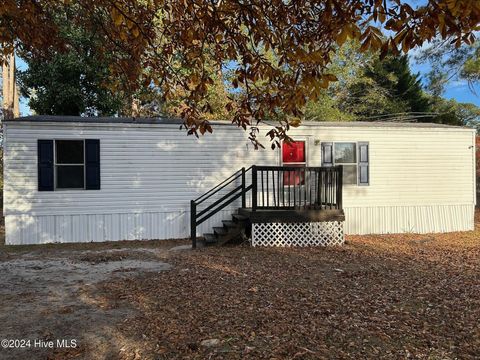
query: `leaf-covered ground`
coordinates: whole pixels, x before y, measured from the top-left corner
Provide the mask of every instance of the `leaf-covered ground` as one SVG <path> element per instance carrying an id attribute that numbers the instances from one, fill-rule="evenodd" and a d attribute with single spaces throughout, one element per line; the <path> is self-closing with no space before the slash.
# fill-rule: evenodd
<path id="1" fill-rule="evenodd" d="M 250 248 L 246 246 L 173 251 L 172 247 L 189 243 L 184 241 L 142 241 L 95 244 L 57 244 L 42 246 L 0 246 L 0 339 L 77 339 L 79 346 L 75 348 L 33 349 L 0 349 L 0 359 L 317 359 L 406 359 L 480 359 L 480 217 L 478 212 L 476 231 L 460 233 L 418 235 L 350 236 L 345 246 L 330 248 Z"/>
<path id="2" fill-rule="evenodd" d="M 421 235 L 349 236 L 346 246 L 331 248 L 311 248 L 297 249 L 233 247 L 215 248 L 180 252 L 167 261 L 174 266 L 172 270 L 103 284 L 105 300 L 111 307 L 128 305 L 137 313 L 118 326 L 119 330 L 130 342 L 119 351 L 118 358 L 260 359 L 374 358 L 471 359 L 480 358 L 480 230 L 477 217 L 477 228 L 475 232 Z M 212 339 L 213 346 L 202 345 L 202 341 Z"/>

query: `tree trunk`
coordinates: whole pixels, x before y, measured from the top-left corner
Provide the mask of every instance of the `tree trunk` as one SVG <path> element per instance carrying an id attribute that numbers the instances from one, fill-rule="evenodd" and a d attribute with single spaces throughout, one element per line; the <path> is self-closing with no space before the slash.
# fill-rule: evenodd
<path id="1" fill-rule="evenodd" d="M 3 91 L 3 104 L 2 108 L 4 117 L 4 119 L 10 119 L 14 118 L 19 117 L 19 95 L 15 77 L 15 57 L 13 52 L 5 62 L 2 67 Z"/>

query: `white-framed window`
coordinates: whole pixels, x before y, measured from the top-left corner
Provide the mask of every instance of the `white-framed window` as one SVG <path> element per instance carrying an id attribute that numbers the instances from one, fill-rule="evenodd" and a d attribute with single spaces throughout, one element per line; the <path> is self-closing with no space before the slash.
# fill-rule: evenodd
<path id="1" fill-rule="evenodd" d="M 343 184 L 356 185 L 357 183 L 357 144 L 353 142 L 334 142 L 334 155 L 333 157 L 334 165 L 343 165 Z"/>
<path id="2" fill-rule="evenodd" d="M 330 166 L 343 165 L 343 184 L 348 185 L 369 185 L 369 146 L 368 142 L 359 142 L 340 141 L 336 142 L 322 142 L 322 166 Z"/>
<path id="3" fill-rule="evenodd" d="M 85 144 L 84 140 L 65 140 L 55 140 L 54 153 L 54 179 L 55 189 L 85 189 Z"/>

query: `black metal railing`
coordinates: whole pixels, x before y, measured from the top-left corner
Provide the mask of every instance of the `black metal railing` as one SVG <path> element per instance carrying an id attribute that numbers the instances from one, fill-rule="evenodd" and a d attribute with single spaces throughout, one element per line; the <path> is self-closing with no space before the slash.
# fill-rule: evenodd
<path id="1" fill-rule="evenodd" d="M 252 171 L 252 211 L 259 209 L 342 209 L 342 193 L 343 171 L 342 166 L 328 167 L 306 167 L 284 166 L 253 166 Z"/>
<path id="2" fill-rule="evenodd" d="M 246 173 L 252 169 L 252 167 L 246 168 L 248 169 L 243 168 L 238 171 L 203 195 L 196 199 L 191 201 L 190 207 L 191 213 L 190 220 L 191 230 L 192 248 L 196 248 L 196 230 L 198 226 L 223 209 L 241 197 L 241 206 L 245 208 L 247 203 L 246 200 L 246 193 L 252 189 L 252 185 L 246 186 Z M 204 205 L 204 209 L 199 210 L 200 205 Z M 219 195 L 222 191 L 227 193 Z M 214 196 L 220 196 L 218 199 Z"/>
<path id="3" fill-rule="evenodd" d="M 224 208 L 241 198 L 241 208 L 247 208 L 247 193 L 251 190 L 252 194 L 250 203 L 252 211 L 263 210 L 316 209 L 342 209 L 342 196 L 343 170 L 342 166 L 328 167 L 264 166 L 252 166 L 246 169 L 241 169 L 197 199 L 191 201 L 191 215 L 190 219 L 192 247 L 196 249 L 196 237 L 197 227 Z M 247 174 L 251 170 L 251 181 L 247 186 Z"/>

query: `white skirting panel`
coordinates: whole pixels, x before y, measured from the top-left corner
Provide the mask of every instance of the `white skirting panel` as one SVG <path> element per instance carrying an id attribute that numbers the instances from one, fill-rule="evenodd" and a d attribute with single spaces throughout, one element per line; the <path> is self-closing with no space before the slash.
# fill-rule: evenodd
<path id="1" fill-rule="evenodd" d="M 344 244 L 344 221 L 329 221 L 325 222 L 282 223 L 252 223 L 252 246 L 266 246 L 289 247 L 321 246 L 340 245 Z"/>
<path id="2" fill-rule="evenodd" d="M 6 215 L 5 220 L 6 244 L 33 244 L 56 243 L 90 242 L 129 240 L 175 239 L 190 238 L 190 214 L 186 211 L 169 212 L 122 213 L 108 214 L 78 215 L 44 215 L 40 216 L 20 215 Z M 221 226 L 221 220 L 230 220 L 233 209 L 226 209 L 219 212 L 206 221 L 197 228 L 197 235 L 201 236 L 204 232 L 212 232 L 212 226 Z"/>
<path id="3" fill-rule="evenodd" d="M 168 212 L 125 213 L 80 215 L 41 215 L 37 216 L 23 215 L 6 215 L 5 220 L 6 244 L 38 244 L 60 242 L 64 243 L 73 242 L 94 242 L 123 240 L 176 239 L 186 238 L 190 237 L 189 216 L 189 211 L 174 211 Z M 393 206 L 354 208 L 345 208 L 345 234 L 356 234 L 417 233 L 465 231 L 474 230 L 474 204 L 467 205 L 409 206 Z M 221 226 L 221 220 L 231 219 L 232 209 L 224 209 L 198 227 L 197 235 L 212 231 L 212 226 Z"/>
<path id="4" fill-rule="evenodd" d="M 419 206 L 388 206 L 366 207 L 355 207 L 345 208 L 345 234 L 376 234 L 399 233 L 430 233 L 464 231 L 469 231 L 474 229 L 474 213 L 475 209 L 473 204 L 465 205 L 441 205 Z"/>

